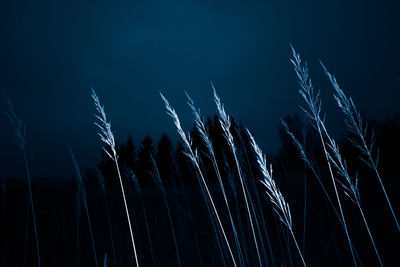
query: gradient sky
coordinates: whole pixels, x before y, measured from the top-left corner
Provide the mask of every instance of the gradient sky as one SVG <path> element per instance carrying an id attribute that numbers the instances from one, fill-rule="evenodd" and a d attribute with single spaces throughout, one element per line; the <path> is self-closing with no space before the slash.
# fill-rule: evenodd
<path id="1" fill-rule="evenodd" d="M 249 127 L 265 151 L 274 151 L 278 146 L 277 128 L 281 117 L 299 111 L 300 100 L 296 78 L 289 61 L 291 42 L 309 64 L 314 83 L 322 91 L 323 103 L 329 120 L 337 122 L 340 118 L 332 100 L 330 87 L 319 66 L 320 58 L 336 76 L 343 88 L 354 98 L 357 105 L 371 117 L 384 118 L 399 111 L 400 83 L 397 74 L 400 70 L 400 1 L 318 1 L 288 1 L 284 0 L 242 1 L 135 0 L 125 1 L 51 1 L 3 0 L 0 4 L 0 104 L 5 108 L 5 98 L 9 97 L 26 123 L 28 144 L 34 176 L 69 176 L 72 170 L 67 148 L 70 143 L 83 166 L 91 166 L 98 159 L 101 144 L 96 135 L 97 130 L 93 124 L 95 111 L 90 98 L 90 86 L 94 87 L 105 106 L 117 140 L 125 140 L 130 132 L 137 143 L 148 132 L 157 140 L 164 131 L 177 141 L 174 125 L 166 114 L 158 94 L 161 90 L 176 108 L 187 130 L 192 126 L 191 113 L 185 104 L 184 89 L 190 94 L 205 116 L 215 113 L 209 82 L 213 81 L 229 113 L 241 120 Z M 13 142 L 12 130 L 3 111 L 0 115 L 0 165 L 0 174 L 22 176 L 23 172 L 21 155 Z"/>

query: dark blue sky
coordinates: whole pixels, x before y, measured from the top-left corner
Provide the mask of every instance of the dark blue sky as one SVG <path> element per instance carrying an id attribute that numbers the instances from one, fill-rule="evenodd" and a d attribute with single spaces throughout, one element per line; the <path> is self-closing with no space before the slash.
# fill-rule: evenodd
<path id="1" fill-rule="evenodd" d="M 69 175 L 71 165 L 67 151 L 67 143 L 71 144 L 82 164 L 87 167 L 98 160 L 100 145 L 93 122 L 94 109 L 90 97 L 90 86 L 94 87 L 105 106 L 117 140 L 125 140 L 130 131 L 137 142 L 148 132 L 157 140 L 164 131 L 177 140 L 171 120 L 166 115 L 157 91 L 163 91 L 181 116 L 186 129 L 192 126 L 191 115 L 185 104 L 184 89 L 189 92 L 205 116 L 215 113 L 209 86 L 210 79 L 214 82 L 228 112 L 246 123 L 266 152 L 277 148 L 279 119 L 285 115 L 299 111 L 300 98 L 297 93 L 297 82 L 289 61 L 290 53 L 289 43 L 293 44 L 310 65 L 314 83 L 321 90 L 329 120 L 339 121 L 331 96 L 331 89 L 322 72 L 317 60 L 322 59 L 330 71 L 335 73 L 343 88 L 353 96 L 359 107 L 372 117 L 383 118 L 399 111 L 400 83 L 396 75 L 400 68 L 400 6 L 399 1 L 287 1 L 283 0 L 245 1 L 186 1 L 182 0 L 156 1 L 152 0 L 134 1 L 54 1 L 2 0 L 0 4 L 0 102 L 5 109 L 5 98 L 9 97 L 26 123 L 28 144 L 32 159 L 32 167 L 35 176 Z M 3 112 L 0 116 L 0 154 L 1 174 L 22 175 L 22 163 L 19 152 L 13 142 L 12 131 Z"/>

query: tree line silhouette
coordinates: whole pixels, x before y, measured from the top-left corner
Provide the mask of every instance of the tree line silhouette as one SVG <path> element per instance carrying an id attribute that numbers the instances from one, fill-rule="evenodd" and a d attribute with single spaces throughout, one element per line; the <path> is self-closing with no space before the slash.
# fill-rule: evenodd
<path id="1" fill-rule="evenodd" d="M 179 140 L 175 146 L 168 135 L 164 133 L 157 144 L 148 133 L 137 147 L 130 134 L 125 142 L 117 145 L 119 160 L 122 167 L 122 175 L 125 182 L 132 183 L 132 171 L 137 177 L 141 187 L 153 187 L 157 185 L 153 180 L 154 169 L 157 168 L 165 186 L 174 187 L 179 183 L 188 184 L 195 184 L 197 180 L 185 153 L 183 145 Z M 383 175 L 389 179 L 399 174 L 398 164 L 400 160 L 400 115 L 395 115 L 383 121 L 368 120 L 367 124 L 374 134 L 378 148 L 379 158 L 379 168 Z M 278 130 L 280 141 L 280 146 L 276 153 L 267 155 L 268 162 L 273 164 L 278 182 L 284 191 L 290 185 L 296 184 L 300 186 L 304 184 L 304 175 L 307 175 L 307 170 L 297 148 L 287 134 L 283 126 L 280 126 Z M 317 134 L 305 118 L 295 115 L 286 115 L 284 120 L 294 134 L 302 143 L 307 153 L 322 176 L 326 175 L 326 164 Z M 232 118 L 231 130 L 242 162 L 240 162 L 248 179 L 260 180 L 261 175 L 244 125 Z M 228 177 L 236 175 L 230 166 L 234 165 L 234 160 L 222 132 L 217 116 L 207 118 L 206 126 L 215 151 L 217 162 L 221 168 L 223 177 Z M 370 172 L 361 161 L 359 151 L 350 142 L 351 135 L 346 133 L 337 141 L 342 153 L 347 162 L 350 172 L 360 177 L 371 176 Z M 190 133 L 193 149 L 198 151 L 201 163 L 209 183 L 218 182 L 211 161 L 205 152 L 207 150 L 204 142 L 193 125 Z M 97 165 L 97 172 L 101 173 L 110 186 L 117 182 L 114 164 L 105 151 L 101 151 L 101 161 Z M 98 174 L 93 170 L 87 170 L 87 179 L 95 179 Z M 151 158 L 154 158 L 156 165 L 155 167 Z"/>

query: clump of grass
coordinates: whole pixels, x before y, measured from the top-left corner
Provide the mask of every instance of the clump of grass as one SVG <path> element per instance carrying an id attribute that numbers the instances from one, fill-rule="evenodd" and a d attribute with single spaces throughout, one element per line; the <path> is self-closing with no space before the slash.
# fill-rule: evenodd
<path id="1" fill-rule="evenodd" d="M 233 136 L 230 130 L 231 124 L 230 117 L 226 113 L 223 105 L 221 101 L 216 92 L 216 90 L 212 83 L 211 84 L 213 91 L 213 95 L 215 104 L 216 104 L 219 116 L 219 122 L 223 130 L 224 136 L 229 146 L 234 157 L 235 163 L 239 177 L 241 187 L 244 198 L 247 213 L 251 228 L 254 242 L 260 267 L 262 265 L 261 258 L 254 226 L 252 215 L 250 209 L 247 190 L 245 187 L 245 182 L 242 175 L 242 172 L 238 158 Z M 252 206 L 254 204 L 250 203 Z"/>
<path id="2" fill-rule="evenodd" d="M 293 58 L 291 61 L 294 67 L 295 72 L 299 80 L 300 87 L 299 92 L 306 104 L 306 107 L 302 108 L 306 115 L 311 121 L 318 133 L 327 163 L 331 179 L 340 213 L 343 226 L 346 235 L 353 261 L 354 265 L 357 266 L 354 251 L 347 226 L 342 207 L 341 199 L 340 199 L 338 191 L 329 156 L 328 150 L 326 146 L 325 139 L 327 132 L 324 123 L 323 119 L 321 117 L 321 101 L 319 92 L 314 93 L 314 88 L 310 77 L 309 76 L 309 71 L 306 63 L 302 64 L 302 61 L 299 54 L 298 55 L 292 46 L 292 52 Z"/>
<path id="3" fill-rule="evenodd" d="M 270 165 L 269 170 L 266 162 L 266 158 L 262 151 L 256 143 L 254 138 L 248 130 L 247 131 L 253 148 L 256 155 L 259 166 L 264 178 L 262 182 L 266 189 L 266 192 L 269 198 L 273 205 L 273 208 L 280 220 L 289 230 L 293 239 L 304 266 L 306 266 L 302 253 L 299 247 L 293 232 L 292 219 L 290 210 L 289 205 L 286 201 L 276 184 L 273 178 L 272 173 L 272 165 Z"/>
<path id="4" fill-rule="evenodd" d="M 112 159 L 115 164 L 117 171 L 119 179 L 124 205 L 128 223 L 129 227 L 132 245 L 134 252 L 135 261 L 137 266 L 139 266 L 139 264 L 132 227 L 129 212 L 125 195 L 125 192 L 118 162 L 118 158 L 114 136 L 111 129 L 111 123 L 107 119 L 106 114 L 104 108 L 100 103 L 100 101 L 97 95 L 92 88 L 92 95 L 91 95 L 98 113 L 96 116 L 99 122 L 94 122 L 99 127 L 100 131 L 99 133 L 100 138 L 107 146 L 102 148 L 108 156 Z"/>
<path id="5" fill-rule="evenodd" d="M 335 77 L 329 73 L 323 64 L 321 63 L 326 75 L 330 81 L 335 92 L 334 97 L 339 107 L 346 117 L 345 124 L 350 132 L 358 138 L 351 138 L 350 141 L 354 147 L 358 148 L 362 155 L 360 158 L 367 166 L 373 170 L 379 182 L 389 207 L 398 230 L 400 231 L 400 227 L 396 216 L 381 178 L 381 176 L 378 170 L 379 154 L 379 149 L 377 149 L 377 154 L 374 158 L 373 153 L 375 149 L 375 140 L 374 131 L 371 132 L 371 136 L 369 142 L 367 139 L 368 129 L 368 125 L 364 123 L 360 113 L 356 107 L 351 97 L 347 97 L 344 92 L 340 87 Z"/>
<path id="6" fill-rule="evenodd" d="M 348 173 L 346 161 L 342 157 L 340 153 L 339 148 L 337 144 L 334 140 L 329 138 L 329 146 L 331 151 L 332 151 L 329 155 L 329 159 L 338 172 L 338 174 L 344 178 L 345 182 L 338 181 L 342 187 L 346 196 L 348 196 L 351 201 L 356 205 L 360 212 L 369 235 L 371 241 L 378 259 L 381 266 L 383 266 L 381 259 L 376 246 L 373 238 L 368 224 L 361 206 L 360 196 L 359 192 L 358 181 L 358 177 L 353 181 Z"/>
<path id="7" fill-rule="evenodd" d="M 334 76 L 330 74 L 322 63 L 321 64 L 326 74 L 334 87 L 336 93 L 334 96 L 339 106 L 345 114 L 347 118 L 346 126 L 351 129 L 353 133 L 357 133 L 357 135 L 362 141 L 357 142 L 356 140 L 352 139 L 352 143 L 362 151 L 370 160 L 366 163 L 375 170 L 377 174 L 382 187 L 387 197 L 384 187 L 376 168 L 377 161 L 372 160 L 370 150 L 365 141 L 366 132 L 363 127 L 361 117 L 356 108 L 351 98 L 347 98 L 344 93 L 340 88 Z M 382 267 L 383 265 L 380 256 L 366 219 L 361 204 L 358 183 L 358 177 L 353 181 L 349 175 L 346 162 L 342 157 L 337 144 L 333 139 L 327 136 L 327 138 L 331 152 L 329 155 L 330 160 L 337 170 L 338 173 L 344 178 L 345 182 L 340 182 L 345 193 L 357 207 L 360 212 L 369 235 L 372 244 L 379 262 Z M 389 199 L 386 198 L 391 209 L 392 209 Z M 394 218 L 397 224 L 397 220 L 393 212 Z"/>
<path id="8" fill-rule="evenodd" d="M 217 162 L 213 147 L 212 142 L 208 135 L 204 122 L 200 114 L 200 109 L 195 108 L 194 102 L 186 92 L 188 100 L 188 104 L 191 109 L 194 116 L 195 126 L 197 130 L 200 134 L 200 136 L 206 145 L 210 159 L 211 159 L 218 181 L 224 200 L 228 213 L 231 224 L 232 229 L 234 236 L 238 254 L 241 264 L 244 265 L 243 258 L 243 254 L 241 246 L 239 240 L 235 224 L 232 215 L 231 210 L 226 193 L 225 189 Z"/>
<path id="9" fill-rule="evenodd" d="M 212 197 L 209 190 L 202 171 L 200 167 L 200 162 L 197 150 L 193 150 L 191 144 L 192 146 L 191 140 L 189 135 L 187 136 L 183 130 L 178 116 L 175 110 L 169 103 L 167 99 L 160 92 L 160 95 L 165 104 L 167 110 L 167 114 L 171 116 L 179 134 L 183 141 L 186 151 L 185 153 L 195 167 L 200 178 L 200 184 L 204 189 L 208 198 L 207 202 L 209 201 L 212 207 L 212 210 L 216 218 L 226 244 L 233 264 L 237 266 L 235 258 L 232 251 L 231 246 L 229 242 L 223 226 L 218 212 L 215 205 Z"/>
<path id="10" fill-rule="evenodd" d="M 32 193 L 31 180 L 26 148 L 26 138 L 25 140 L 26 130 L 25 126 L 23 123 L 21 118 L 16 115 L 13 104 L 11 100 L 7 99 L 8 105 L 6 112 L 10 122 L 14 128 L 15 141 L 20 149 L 22 149 L 25 166 L 25 172 L 27 179 L 29 193 L 29 197 L 31 209 L 32 214 L 36 245 L 37 255 L 38 266 L 40 267 L 41 265 L 40 253 L 38 235 L 35 210 Z"/>

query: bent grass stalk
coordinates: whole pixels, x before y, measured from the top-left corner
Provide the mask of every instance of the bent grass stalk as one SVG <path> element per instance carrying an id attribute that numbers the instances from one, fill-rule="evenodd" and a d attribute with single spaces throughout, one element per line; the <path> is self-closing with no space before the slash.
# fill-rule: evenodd
<path id="1" fill-rule="evenodd" d="M 8 105 L 6 112 L 10 122 L 14 128 L 15 141 L 20 149 L 22 149 L 25 166 L 25 173 L 27 178 L 29 194 L 30 203 L 32 214 L 35 237 L 38 265 L 40 267 L 41 265 L 40 253 L 38 235 L 35 210 L 32 193 L 30 173 L 26 149 L 26 141 L 25 137 L 26 131 L 25 125 L 23 123 L 21 118 L 16 115 L 13 104 L 12 104 L 11 100 L 7 99 Z"/>
<path id="2" fill-rule="evenodd" d="M 347 184 L 338 181 L 341 185 L 344 191 L 344 192 L 357 207 L 359 210 L 363 219 L 363 221 L 367 230 L 374 249 L 379 262 L 382 267 L 383 265 L 375 243 L 373 238 L 368 224 L 361 206 L 359 191 L 358 183 L 358 179 L 356 176 L 355 182 L 352 181 L 348 172 L 346 163 L 342 157 L 339 151 L 338 145 L 336 144 L 334 140 L 329 138 L 329 146 L 332 151 L 333 156 L 329 154 L 329 158 L 332 163 L 335 167 L 340 176 L 344 178 Z"/>
<path id="3" fill-rule="evenodd" d="M 341 155 L 338 146 L 334 140 L 328 137 L 329 145 L 333 153 L 333 157 L 330 157 L 332 163 L 336 168 L 339 174 L 344 178 L 348 185 L 340 182 L 346 195 L 347 195 L 358 208 L 360 212 L 367 230 L 372 244 L 379 262 L 382 267 L 383 265 L 375 243 L 368 224 L 361 206 L 358 183 L 358 179 L 357 176 L 355 182 L 352 181 L 348 172 L 346 162 Z M 353 133 L 358 132 L 358 136 L 363 140 L 363 148 L 356 140 L 352 140 L 352 143 L 364 150 L 366 149 L 370 151 L 365 141 L 366 129 L 362 131 L 363 127 L 361 117 L 356 108 L 351 98 L 347 98 L 344 93 L 340 88 L 334 76 L 330 74 L 322 63 L 321 64 L 325 72 L 332 84 L 336 92 L 335 98 L 339 106 L 345 114 L 347 118 L 347 122 L 346 123 L 348 127 L 352 126 L 358 128 L 353 128 Z M 371 167 L 377 167 L 371 157 L 372 162 Z M 371 153 L 364 151 L 363 153 L 371 156 Z M 393 213 L 394 218 L 397 224 L 397 220 Z M 386 192 L 383 186 L 384 193 Z M 389 200 L 390 209 L 391 205 Z M 359 134 L 363 136 L 361 138 Z"/>
<path id="4" fill-rule="evenodd" d="M 220 171 L 216 159 L 212 143 L 207 133 L 204 122 L 200 114 L 200 109 L 195 108 L 194 102 L 186 92 L 188 100 L 188 104 L 191 109 L 194 116 L 195 126 L 200 134 L 201 138 L 205 143 L 209 153 L 215 172 L 217 176 L 220 188 L 223 195 L 224 200 L 228 213 L 234 235 L 235 240 L 239 259 L 242 265 L 244 265 L 243 258 L 243 254 L 237 233 L 236 227 L 234 222 L 228 200 L 223 182 L 221 176 Z"/>
<path id="5" fill-rule="evenodd" d="M 116 167 L 122 194 L 126 214 L 129 227 L 132 245 L 134 251 L 134 255 L 137 267 L 139 267 L 139 265 L 135 243 L 133 233 L 129 212 L 126 199 L 125 192 L 118 162 L 118 154 L 117 156 L 115 141 L 114 136 L 111 130 L 111 122 L 107 121 L 106 114 L 104 108 L 100 103 L 100 101 L 94 90 L 92 88 L 92 98 L 94 102 L 96 109 L 99 114 L 95 116 L 99 121 L 99 123 L 95 122 L 95 123 L 100 129 L 99 135 L 101 140 L 107 145 L 107 148 L 103 146 L 103 149 L 106 153 L 114 162 Z M 111 154 L 107 149 L 108 147 L 111 151 Z"/>
<path id="6" fill-rule="evenodd" d="M 381 178 L 380 174 L 378 170 L 379 151 L 378 149 L 378 154 L 374 160 L 372 153 L 374 149 L 375 141 L 375 137 L 372 131 L 370 140 L 368 145 L 367 138 L 367 124 L 364 124 L 360 113 L 357 109 L 351 97 L 347 97 L 344 93 L 337 82 L 336 78 L 328 72 L 325 66 L 321 63 L 325 73 L 330 81 L 333 87 L 335 92 L 334 97 L 339 107 L 346 116 L 345 124 L 349 131 L 357 136 L 358 140 L 351 137 L 350 141 L 354 147 L 358 148 L 361 152 L 366 158 L 360 157 L 360 158 L 366 165 L 372 169 L 376 176 L 379 182 L 391 212 L 396 225 L 400 232 L 400 227 L 396 216 Z"/>
<path id="7" fill-rule="evenodd" d="M 218 247 L 219 252 L 220 252 L 222 264 L 223 266 L 227 266 L 225 256 L 226 258 L 226 251 L 222 249 L 220 231 L 217 230 L 218 226 L 217 225 L 216 218 L 214 214 L 214 211 L 211 206 L 208 195 L 205 188 L 201 178 L 195 166 L 195 171 L 194 171 L 198 181 L 203 197 L 208 213 L 211 223 L 216 239 Z M 186 156 L 187 156 L 187 152 L 183 152 Z M 189 140 L 191 143 L 190 136 L 188 136 Z M 200 162 L 199 165 L 200 167 Z"/>
<path id="8" fill-rule="evenodd" d="M 303 220 L 303 234 L 302 251 L 303 255 L 305 254 L 306 244 L 306 236 L 307 216 L 307 167 L 305 162 L 304 164 L 304 201 Z M 302 132 L 303 144 L 307 145 L 306 144 L 306 130 L 302 123 L 302 127 L 301 128 Z"/>
<path id="9" fill-rule="evenodd" d="M 256 235 L 254 227 L 253 220 L 250 209 L 247 194 L 244 183 L 244 180 L 242 176 L 242 173 L 237 156 L 236 149 L 234 142 L 233 137 L 230 131 L 231 122 L 229 117 L 226 113 L 224 107 L 219 98 L 217 94 L 213 84 L 211 84 L 213 90 L 214 102 L 216 103 L 219 115 L 219 121 L 224 133 L 224 136 L 228 144 L 232 151 L 236 165 L 243 194 L 246 206 L 246 208 L 253 236 L 254 243 L 255 245 L 259 263 L 260 266 L 262 266 L 261 258 Z"/>
<path id="10" fill-rule="evenodd" d="M 297 249 L 302 261 L 303 265 L 306 266 L 302 253 L 299 247 L 293 232 L 292 221 L 289 205 L 285 200 L 282 194 L 279 189 L 276 185 L 272 175 L 272 164 L 268 169 L 265 155 L 263 155 L 262 151 L 256 143 L 254 138 L 248 130 L 247 131 L 251 141 L 251 144 L 256 154 L 258 163 L 261 171 L 264 177 L 264 181 L 261 181 L 267 190 L 266 192 L 269 198 L 273 205 L 274 210 L 283 224 L 288 228 L 290 232 Z"/>
<path id="11" fill-rule="evenodd" d="M 242 180 L 244 181 L 245 188 L 248 193 L 249 202 L 250 204 L 252 214 L 253 212 L 254 220 L 255 224 L 259 238 L 259 239 L 261 246 L 261 251 L 262 251 L 266 266 L 269 266 L 269 260 L 266 253 L 266 249 L 264 241 L 259 222 L 260 218 L 262 219 L 263 217 L 258 215 L 257 212 L 256 203 L 253 201 L 251 191 L 247 181 L 251 180 L 250 184 L 254 184 L 253 175 L 250 169 L 250 174 L 247 179 Z M 244 150 L 240 155 L 240 150 L 238 159 L 241 156 L 243 162 L 245 157 L 247 158 L 247 155 L 243 156 L 243 152 L 245 155 L 245 149 L 242 147 L 238 147 Z M 269 245 L 269 240 L 268 233 L 264 225 L 265 234 L 267 238 L 268 243 Z M 237 142 L 243 142 L 243 140 L 241 140 L 241 135 L 242 134 L 238 133 L 239 137 Z M 262 210 L 259 206 L 258 209 L 262 215 Z M 257 197 L 257 192 L 255 190 L 254 195 L 256 195 Z M 273 260 L 271 255 L 271 261 Z M 262 222 L 265 223 L 265 221 Z M 271 248 L 270 245 L 269 248 Z M 271 249 L 270 252 L 272 251 Z"/>
<path id="12" fill-rule="evenodd" d="M 258 190 L 256 185 L 255 182 L 253 171 L 252 171 L 250 162 L 247 149 L 241 132 L 240 131 L 238 132 L 239 136 L 239 140 L 243 149 L 247 166 L 250 174 L 250 183 L 252 187 L 257 201 L 255 204 L 256 208 L 253 209 L 256 215 L 257 214 L 256 212 L 257 208 L 258 208 L 262 222 L 263 230 L 264 230 L 267 241 L 268 248 L 270 253 L 270 260 L 272 265 L 274 266 L 275 262 L 273 250 L 271 244 L 270 239 L 267 228 L 267 224 L 265 219 L 263 210 L 262 208 Z M 264 256 L 267 263 L 268 259 L 266 255 L 265 248 L 264 251 Z M 263 248 L 264 248 L 263 241 L 262 237 L 261 239 L 261 243 Z M 261 236 L 260 230 L 257 224 L 257 228 L 260 235 Z M 250 202 L 252 202 L 251 199 L 250 197 Z M 256 222 L 257 223 L 257 219 Z"/>
<path id="13" fill-rule="evenodd" d="M 379 262 L 382 267 L 382 262 L 373 238 L 368 224 L 364 215 L 364 213 L 361 206 L 358 183 L 358 180 L 357 176 L 354 182 L 353 182 L 348 172 L 347 167 L 346 161 L 342 157 L 340 153 L 339 148 L 337 144 L 328 134 L 324 124 L 322 124 L 324 130 L 328 141 L 328 146 L 332 152 L 332 154 L 328 154 L 330 160 L 337 170 L 338 174 L 344 178 L 347 184 L 338 181 L 341 185 L 345 193 L 358 208 L 360 212 L 367 230 Z M 344 95 L 337 83 L 335 77 L 330 74 L 326 69 L 322 63 L 321 63 L 325 71 L 325 72 L 335 88 L 336 92 L 339 94 L 334 96 L 338 102 L 339 106 L 348 105 L 345 107 L 349 108 L 351 104 L 350 105 L 350 101 Z M 347 99 L 349 102 L 346 103 Z"/>
<path id="14" fill-rule="evenodd" d="M 187 152 L 185 153 L 189 158 L 197 170 L 201 180 L 203 186 L 206 191 L 209 200 L 212 206 L 213 210 L 226 244 L 228 248 L 230 256 L 234 265 L 237 266 L 230 244 L 228 240 L 217 210 L 212 197 L 209 190 L 202 171 L 201 171 L 199 159 L 197 151 L 192 151 L 190 136 L 186 136 L 186 135 L 181 126 L 179 118 L 175 110 L 171 106 L 166 98 L 160 93 L 160 95 L 165 104 L 167 110 L 167 114 L 171 116 L 175 125 L 177 129 L 178 133 L 183 140 Z"/>
<path id="15" fill-rule="evenodd" d="M 306 103 L 307 108 L 302 108 L 306 115 L 311 121 L 316 129 L 319 135 L 327 163 L 332 183 L 334 188 L 335 194 L 347 239 L 352 257 L 354 265 L 357 266 L 354 251 L 347 226 L 343 211 L 342 206 L 337 187 L 330 162 L 323 135 L 327 133 L 323 130 L 323 121 L 320 116 L 321 110 L 321 101 L 318 91 L 315 95 L 312 82 L 309 76 L 307 64 L 302 65 L 302 63 L 299 53 L 298 55 L 292 46 L 292 51 L 293 59 L 291 59 L 294 69 L 299 80 L 300 87 L 299 92 L 302 97 Z"/>
<path id="16" fill-rule="evenodd" d="M 316 170 L 315 169 L 311 161 L 308 157 L 305 151 L 304 147 L 300 142 L 290 130 L 286 122 L 282 120 L 281 119 L 282 124 L 284 127 L 286 132 L 291 138 L 294 144 L 298 150 L 301 158 L 304 162 L 305 164 L 311 171 L 316 178 L 320 185 L 327 199 L 331 206 L 343 229 L 345 229 L 344 226 L 342 219 L 333 203 L 333 202 L 326 189 L 322 182 L 320 177 Z M 359 256 L 355 250 L 355 252 L 358 259 Z M 354 246 L 353 243 L 352 246 Z"/>
<path id="17" fill-rule="evenodd" d="M 236 217 L 238 224 L 238 228 L 240 231 L 240 236 L 243 246 L 243 254 L 244 258 L 243 261 L 247 264 L 243 265 L 245 266 L 249 265 L 248 254 L 248 250 L 246 242 L 246 239 L 244 235 L 244 229 L 242 221 L 240 214 L 240 210 L 239 206 L 237 189 L 236 182 L 234 178 L 234 175 L 227 162 L 225 158 L 224 163 L 225 161 L 225 168 L 227 175 L 227 179 L 228 181 L 234 196 L 235 203 Z"/>

